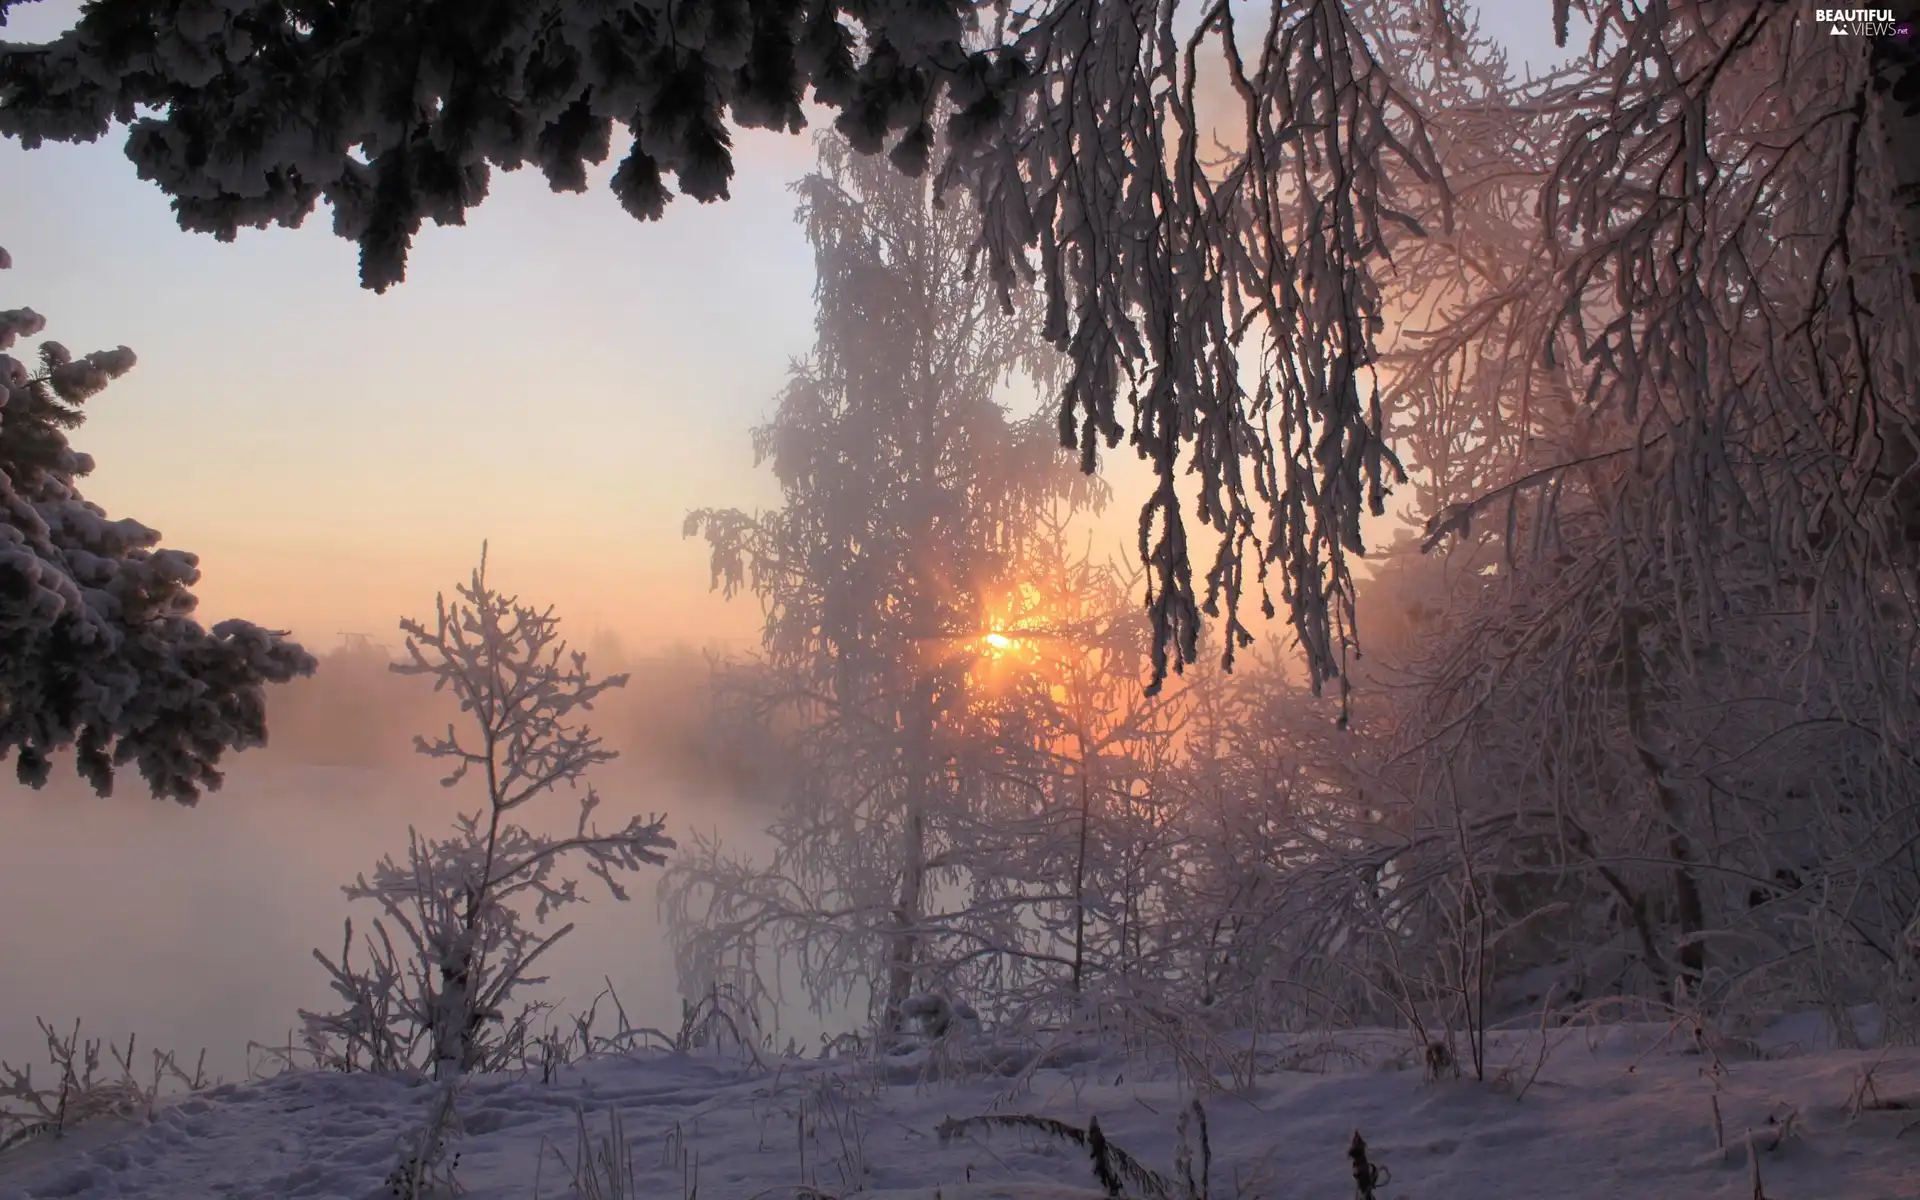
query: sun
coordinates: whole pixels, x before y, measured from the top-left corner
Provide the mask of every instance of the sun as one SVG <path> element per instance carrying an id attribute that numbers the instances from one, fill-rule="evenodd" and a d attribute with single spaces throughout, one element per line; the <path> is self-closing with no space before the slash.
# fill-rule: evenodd
<path id="1" fill-rule="evenodd" d="M 988 632 L 982 639 L 989 654 L 999 655 L 1007 653 L 1017 645 L 1016 639 L 997 632 Z"/>

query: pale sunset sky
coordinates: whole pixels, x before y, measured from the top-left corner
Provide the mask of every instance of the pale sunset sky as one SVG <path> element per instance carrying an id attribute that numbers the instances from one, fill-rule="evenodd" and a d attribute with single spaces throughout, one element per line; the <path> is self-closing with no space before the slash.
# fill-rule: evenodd
<path id="1" fill-rule="evenodd" d="M 0 275 L 0 308 L 30 306 L 48 318 L 47 334 L 78 353 L 128 344 L 139 366 L 93 401 L 74 443 L 99 463 L 83 491 L 113 517 L 135 517 L 201 558 L 203 619 L 239 616 L 295 632 L 320 653 L 354 630 L 397 645 L 397 616 L 429 614 L 434 594 L 463 579 L 486 538 L 498 583 L 557 608 L 577 638 L 612 629 L 633 645 L 751 639 L 759 626 L 756 606 L 710 595 L 703 549 L 679 536 L 685 511 L 702 505 L 770 506 L 779 496 L 768 475 L 753 469 L 749 430 L 768 413 L 789 363 L 812 344 L 812 264 L 788 186 L 812 165 L 811 138 L 737 131 L 732 200 L 709 206 L 678 197 L 658 224 L 631 220 L 604 187 L 620 146 L 583 195 L 553 195 L 536 169 L 494 174 L 490 195 L 460 228 L 425 227 L 414 243 L 406 282 L 380 297 L 357 287 L 357 247 L 334 236 L 323 204 L 300 230 L 243 231 L 233 245 L 179 230 L 161 191 L 137 178 L 117 130 L 93 145 L 0 146 L 0 239 L 15 267 Z M 1552 58 L 1549 0 L 1492 0 L 1483 23 L 1536 63 Z M 43 41 L 71 25 L 79 0 L 46 0 L 14 9 L 0 39 Z"/>

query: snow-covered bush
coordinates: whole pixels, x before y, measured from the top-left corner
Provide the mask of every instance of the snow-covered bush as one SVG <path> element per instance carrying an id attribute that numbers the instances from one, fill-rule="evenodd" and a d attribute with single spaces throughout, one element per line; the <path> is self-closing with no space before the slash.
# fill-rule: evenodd
<path id="1" fill-rule="evenodd" d="M 978 1012 L 965 1000 L 956 1001 L 941 993 L 925 993 L 911 996 L 899 1006 L 902 1016 L 915 1023 L 919 1033 L 932 1038 L 943 1038 L 970 1024 L 978 1024 Z"/>
<path id="2" fill-rule="evenodd" d="M 266 739 L 264 686 L 311 673 L 315 660 L 284 636 L 239 619 L 206 629 L 193 619 L 198 568 L 195 555 L 159 546 L 160 533 L 128 518 L 114 520 L 81 496 L 77 482 L 93 470 L 93 459 L 71 448 L 66 435 L 85 421 L 82 405 L 134 366 L 135 355 L 125 347 L 77 357 L 55 340 L 39 343 L 37 369 L 6 352 L 45 328 L 41 314 L 25 307 L 0 311 L 0 756 L 15 755 L 18 779 L 37 788 L 47 781 L 53 754 L 71 748 L 80 774 L 103 796 L 112 790 L 116 768 L 133 763 L 154 794 L 190 804 L 223 782 L 217 766 L 226 751 L 262 745 Z M 11 262 L 0 250 L 0 269 Z"/>
<path id="3" fill-rule="evenodd" d="M 336 1013 L 302 1013 L 315 1058 L 343 1069 L 432 1073 L 438 1078 L 505 1067 L 525 1051 L 534 1006 L 508 1019 L 506 1004 L 523 987 L 545 981 L 531 974 L 535 961 L 574 926 L 543 932 L 527 922 L 543 925 L 552 910 L 582 900 L 575 880 L 555 874 L 563 863 L 579 863 L 621 901 L 628 895 L 616 876 L 665 861 L 662 851 L 674 847 L 660 818 L 633 817 L 618 831 L 604 833 L 590 823 L 600 797 L 587 787 L 572 835 L 556 837 L 524 827 L 509 818 L 563 783 L 576 788 L 588 770 L 615 757 L 587 727 L 568 722 L 606 689 L 625 685 L 626 676 L 591 679 L 582 653 L 567 651 L 553 613 L 521 604 L 486 584 L 484 549 L 480 564 L 453 604 L 440 597 L 433 626 L 405 619 L 407 661 L 392 665 L 398 673 L 425 676 L 458 699 L 473 736 L 415 737 L 417 752 L 453 764 L 442 785 L 453 788 L 474 771 L 484 787 L 484 808 L 457 816 L 453 837 L 428 838 L 411 829 L 405 862 L 387 857 L 345 889 L 348 898 L 375 900 L 385 912 L 365 941 L 366 966 L 354 966 L 352 921 L 337 963 L 315 949 L 345 1007 Z M 388 921 L 405 940 L 397 947 Z"/>
<path id="4" fill-rule="evenodd" d="M 1870 50 L 1816 37 L 1764 6 L 1695 26 L 1623 27 L 1594 43 L 1599 60 L 1521 89 L 1469 29 L 1451 59 L 1387 5 L 1355 6 L 1385 70 L 1415 97 L 1452 183 L 1453 237 L 1396 243 L 1401 321 L 1382 341 L 1400 418 L 1396 431 L 1432 556 L 1389 553 L 1362 593 L 1370 664 L 1354 669 L 1363 733 L 1344 751 L 1349 821 L 1319 819 L 1262 839 L 1286 857 L 1263 922 L 1296 963 L 1338 963 L 1406 1019 L 1473 1027 L 1502 1004 L 1620 993 L 1697 1010 L 1850 1003 L 1871 997 L 1900 971 L 1900 934 L 1920 904 L 1916 817 L 1913 530 L 1901 517 L 1911 491 L 1913 300 L 1899 255 L 1848 257 L 1851 243 L 1896 243 L 1888 177 L 1906 168 L 1876 145 L 1904 116 L 1869 89 Z M 1719 71 L 1722 31 L 1748 14 L 1750 69 Z M 1638 57 L 1667 62 L 1658 78 L 1696 80 L 1683 103 L 1625 65 Z"/>
<path id="5" fill-rule="evenodd" d="M 38 1020 L 53 1078 L 36 1084 L 30 1063 L 17 1068 L 0 1060 L 0 1155 L 20 1144 L 41 1137 L 57 1138 L 95 1117 L 139 1115 L 151 1120 L 165 1092 L 198 1091 L 210 1085 L 204 1071 L 204 1049 L 191 1075 L 180 1066 L 173 1052 L 151 1050 L 151 1073 L 144 1081 L 134 1073 L 136 1038 L 130 1034 L 124 1051 L 116 1044 L 107 1046 L 119 1077 L 101 1075 L 101 1039 L 82 1039 L 78 1020 L 65 1036 L 44 1020 Z"/>

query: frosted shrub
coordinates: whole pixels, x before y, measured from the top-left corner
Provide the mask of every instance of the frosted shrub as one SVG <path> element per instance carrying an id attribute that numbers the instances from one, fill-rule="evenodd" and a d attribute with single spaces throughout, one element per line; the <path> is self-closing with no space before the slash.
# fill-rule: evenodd
<path id="1" fill-rule="evenodd" d="M 344 890 L 350 899 L 376 901 L 385 912 L 365 939 L 366 965 L 354 966 L 351 920 L 338 962 L 315 950 L 346 1006 L 334 1014 L 301 1013 L 315 1060 L 340 1069 L 432 1073 L 437 1079 L 506 1066 L 523 1049 L 534 1005 L 507 1021 L 506 1003 L 521 987 L 545 981 L 529 973 L 536 960 L 574 927 L 538 930 L 555 908 L 581 900 L 575 880 L 556 874 L 562 860 L 582 865 L 620 901 L 628 896 L 616 876 L 665 861 L 660 851 L 674 847 L 659 817 L 633 817 L 617 832 L 602 833 L 590 821 L 600 799 L 591 787 L 582 795 L 575 831 L 564 838 L 536 832 L 511 821 L 513 813 L 564 783 L 576 787 L 588 769 L 615 757 L 586 726 L 566 722 L 607 689 L 625 685 L 624 674 L 593 681 L 581 653 L 567 651 L 553 613 L 524 606 L 486 585 L 484 548 L 480 565 L 453 605 L 438 599 L 434 626 L 404 619 L 408 660 L 391 669 L 432 678 L 436 690 L 452 689 L 473 737 L 468 741 L 450 725 L 445 737 L 414 739 L 417 752 L 454 763 L 442 786 L 454 787 L 474 771 L 485 789 L 485 807 L 457 817 L 452 837 L 430 839 L 411 829 L 405 862 L 386 857 Z M 532 901 L 533 926 L 523 910 Z"/>

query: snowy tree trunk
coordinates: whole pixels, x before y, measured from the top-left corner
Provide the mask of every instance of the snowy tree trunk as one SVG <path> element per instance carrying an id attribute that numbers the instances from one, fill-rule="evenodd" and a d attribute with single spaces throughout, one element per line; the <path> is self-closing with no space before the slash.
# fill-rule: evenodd
<path id="1" fill-rule="evenodd" d="M 1869 95 L 1870 110 L 1877 122 L 1893 187 L 1893 216 L 1896 228 L 1896 253 L 1905 272 L 1914 302 L 1920 306 L 1920 148 L 1920 101 L 1899 99 L 1889 92 L 1876 90 Z M 1895 542 L 1911 553 L 1920 543 L 1920 483 L 1910 477 L 1920 460 L 1920 434 L 1890 411 L 1880 476 L 1895 480 L 1887 513 Z M 1916 52 L 1884 38 L 1874 49 L 1877 72 L 1897 86 L 1904 75 L 1910 83 L 1920 71 L 1920 64 L 1911 60 Z M 1903 54 L 1909 61 L 1897 61 Z"/>
<path id="2" fill-rule="evenodd" d="M 1090 833 L 1092 782 L 1089 775 L 1089 753 L 1084 735 L 1080 741 L 1081 754 L 1078 766 L 1079 788 L 1079 821 L 1074 882 L 1074 936 L 1071 993 L 1077 997 L 1083 991 L 1085 958 L 1086 896 L 1086 871 Z"/>
<path id="3" fill-rule="evenodd" d="M 908 783 L 902 831 L 902 867 L 900 888 L 894 914 L 895 932 L 890 952 L 886 1020 L 888 1032 L 899 1033 L 903 1027 L 903 1006 L 913 992 L 915 960 L 926 872 L 925 821 L 931 781 L 932 682 L 924 680 L 917 683 L 909 714 L 911 725 L 908 740 Z"/>
<path id="4" fill-rule="evenodd" d="M 1694 866 L 1695 854 L 1685 825 L 1682 799 L 1667 782 L 1661 761 L 1652 743 L 1645 698 L 1647 684 L 1640 635 L 1644 614 L 1630 607 L 1621 616 L 1621 645 L 1623 676 L 1629 735 L 1656 797 L 1661 818 L 1668 831 L 1668 855 L 1673 865 L 1673 884 L 1681 942 L 1677 955 L 1680 976 L 1690 994 L 1696 991 L 1705 973 L 1705 946 L 1700 937 L 1705 925 L 1704 902 Z"/>
<path id="5" fill-rule="evenodd" d="M 463 889 L 459 938 L 441 964 L 441 1000 L 435 1022 L 435 1079 L 453 1079 L 463 1074 L 474 1061 L 474 1044 L 482 1022 L 477 1010 L 475 947 L 480 942 L 485 911 L 492 901 L 493 876 L 506 801 L 496 756 L 497 739 L 490 727 L 485 736 L 485 760 L 490 813 L 485 851 L 477 881 L 471 879 Z"/>
<path id="6" fill-rule="evenodd" d="M 453 945 L 441 957 L 439 1002 L 435 1012 L 434 1039 L 434 1073 L 437 1081 L 458 1077 L 475 1065 L 477 1040 L 483 1020 L 478 1012 L 481 966 L 477 949 L 483 936 L 487 909 L 494 904 L 491 887 L 501 822 L 503 795 L 495 763 L 490 759 L 495 739 L 489 737 L 488 781 L 493 810 L 479 882 L 469 880 L 461 889 L 458 931 Z"/>
<path id="7" fill-rule="evenodd" d="M 472 930 L 468 928 L 441 965 L 440 996 L 435 1015 L 434 1038 L 434 1075 L 437 1080 L 451 1079 L 463 1074 L 467 1064 L 472 1016 Z"/>

